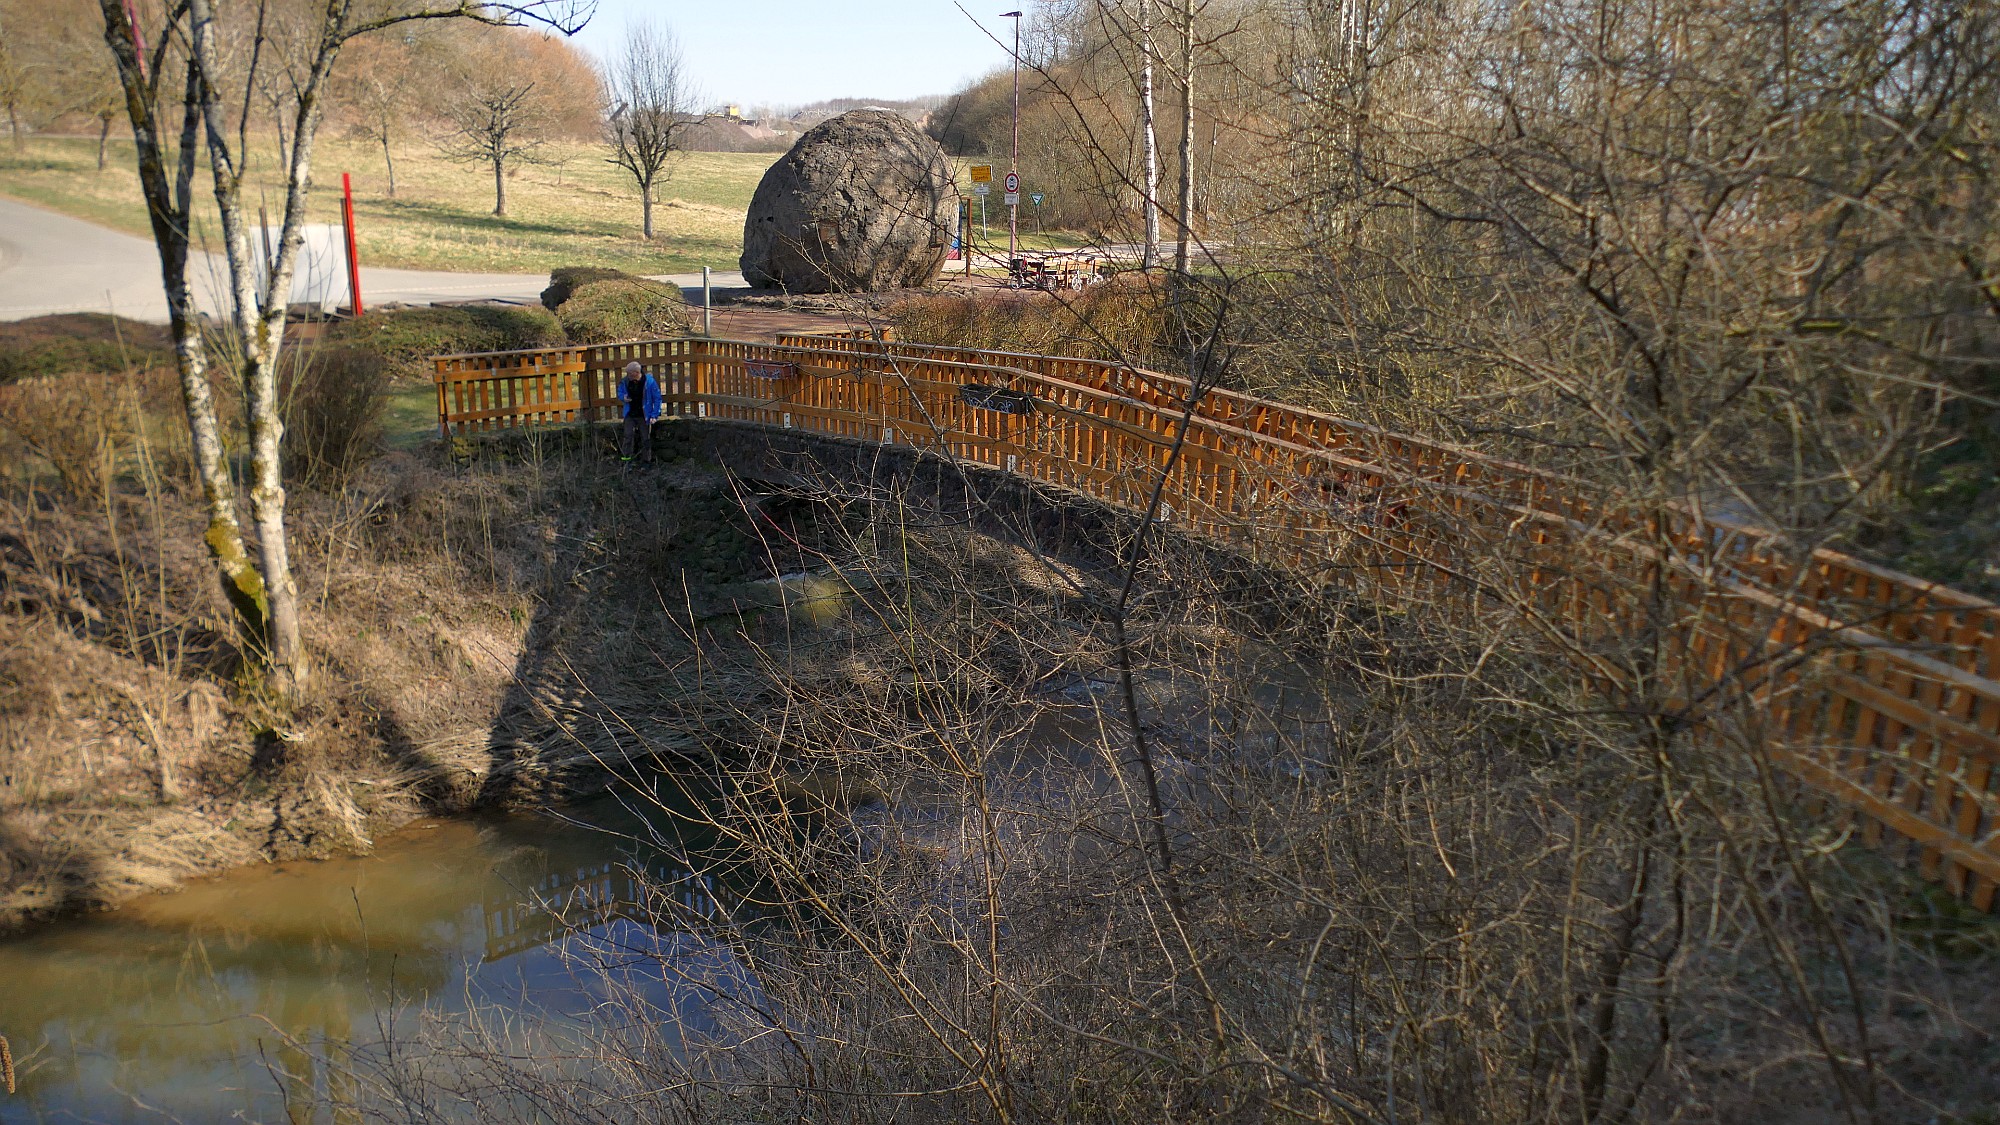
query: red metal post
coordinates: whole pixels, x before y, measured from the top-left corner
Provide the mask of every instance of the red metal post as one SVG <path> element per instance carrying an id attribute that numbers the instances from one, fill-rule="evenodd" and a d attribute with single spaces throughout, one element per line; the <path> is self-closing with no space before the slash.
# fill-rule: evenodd
<path id="1" fill-rule="evenodd" d="M 146 75 L 146 61 L 147 51 L 134 5 L 132 0 L 124 0 L 124 6 L 135 49 L 135 57 L 140 78 L 144 79 Z"/>
<path id="2" fill-rule="evenodd" d="M 358 260 L 350 174 L 344 172 L 342 177 L 343 193 L 343 222 L 352 316 L 359 318 L 363 311 L 361 288 L 358 267 Z"/>

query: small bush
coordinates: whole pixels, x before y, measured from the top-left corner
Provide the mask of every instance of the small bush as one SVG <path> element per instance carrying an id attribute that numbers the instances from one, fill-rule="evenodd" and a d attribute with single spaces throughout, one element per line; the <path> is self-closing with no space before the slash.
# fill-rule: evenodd
<path id="1" fill-rule="evenodd" d="M 104 314 L 91 313 L 48 316 L 0 324 L 0 385 L 27 378 L 82 372 L 110 373 L 153 366 L 173 366 L 174 360 L 171 338 L 164 326 L 142 323 Z"/>
<path id="2" fill-rule="evenodd" d="M 389 382 L 386 360 L 373 352 L 354 346 L 328 345 L 293 353 L 282 389 L 282 414 L 286 432 L 284 445 L 288 476 L 312 488 L 338 488 L 378 449 L 382 435 L 382 418 Z"/>
<path id="3" fill-rule="evenodd" d="M 133 434 L 140 405 L 120 375 L 87 371 L 26 379 L 0 387 L 0 426 L 10 430 L 25 449 L 49 463 L 71 495 L 85 500 L 99 496 L 116 471 L 121 441 Z"/>
<path id="4" fill-rule="evenodd" d="M 546 310 L 514 306 L 473 305 L 420 307 L 371 312 L 356 320 L 337 322 L 327 334 L 329 343 L 371 351 L 386 361 L 392 378 L 428 381 L 432 376 L 431 355 L 499 351 L 560 346 L 564 342 L 561 327 Z"/>
<path id="5" fill-rule="evenodd" d="M 593 344 L 684 335 L 692 326 L 678 288 L 636 278 L 592 282 L 578 288 L 557 312 L 561 323 L 571 344 Z"/>
<path id="6" fill-rule="evenodd" d="M 615 280 L 635 281 L 637 278 L 621 270 L 605 267 L 574 266 L 557 268 L 550 273 L 550 285 L 539 294 L 542 304 L 551 311 L 556 311 L 581 287 L 597 282 Z"/>

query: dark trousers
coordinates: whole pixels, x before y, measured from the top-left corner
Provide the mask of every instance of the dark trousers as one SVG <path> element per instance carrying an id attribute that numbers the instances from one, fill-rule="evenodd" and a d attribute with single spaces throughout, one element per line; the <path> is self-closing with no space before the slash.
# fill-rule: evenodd
<path id="1" fill-rule="evenodd" d="M 635 446 L 644 463 L 653 463 L 653 448 L 652 425 L 642 414 L 632 414 L 624 418 L 620 441 L 620 452 L 622 457 L 629 459 L 635 455 Z"/>

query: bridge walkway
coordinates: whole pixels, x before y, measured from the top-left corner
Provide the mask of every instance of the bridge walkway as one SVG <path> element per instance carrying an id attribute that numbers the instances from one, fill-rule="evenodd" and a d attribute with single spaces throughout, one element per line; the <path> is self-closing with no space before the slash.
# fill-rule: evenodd
<path id="1" fill-rule="evenodd" d="M 1650 677 L 1697 722 L 1728 720 L 1782 770 L 1837 803 L 1866 843 L 1911 864 L 1980 910 L 1993 910 L 2000 883 L 2000 605 L 1825 549 L 1802 553 L 1769 533 L 1673 504 L 1634 505 L 1583 482 L 1461 449 L 1238 393 L 1209 389 L 1195 402 L 1187 380 L 1116 363 L 908 344 L 855 334 L 782 336 L 772 345 L 700 337 L 435 358 L 440 431 L 456 436 L 613 418 L 617 372 L 636 359 L 660 380 L 667 414 L 902 447 L 1002 471 L 1141 512 L 1158 496 L 1160 518 L 1268 564 L 1341 575 L 1389 601 L 1416 601 L 1537 631 L 1574 654 L 1588 682 L 1613 691 L 1639 691 Z"/>

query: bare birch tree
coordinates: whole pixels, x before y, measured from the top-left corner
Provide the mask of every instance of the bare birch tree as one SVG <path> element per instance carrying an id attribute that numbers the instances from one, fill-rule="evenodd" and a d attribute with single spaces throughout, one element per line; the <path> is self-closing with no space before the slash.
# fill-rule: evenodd
<path id="1" fill-rule="evenodd" d="M 1154 48 L 1151 0 L 1139 0 L 1137 26 L 1141 57 L 1139 87 L 1143 156 L 1143 189 L 1142 193 L 1143 235 L 1142 268 L 1151 269 L 1158 265 L 1160 255 L 1159 190 L 1159 166 L 1154 87 Z"/>
<path id="2" fill-rule="evenodd" d="M 1197 6 L 1194 0 L 1182 0 L 1176 14 L 1180 42 L 1181 130 L 1179 141 L 1179 168 L 1177 234 L 1174 270 L 1184 276 L 1189 270 L 1189 253 L 1193 230 L 1195 179 L 1195 112 L 1196 28 Z"/>
<path id="3" fill-rule="evenodd" d="M 669 27 L 639 22 L 628 29 L 619 54 L 607 69 L 606 80 L 611 104 L 606 127 L 614 152 L 610 161 L 626 171 L 641 194 L 643 236 L 650 240 L 655 236 L 654 191 L 667 174 L 671 157 L 683 147 L 684 132 L 695 122 L 694 107 L 697 96 L 688 74 L 680 47 Z"/>
<path id="4" fill-rule="evenodd" d="M 461 0 L 429 7 L 327 0 L 312 6 L 299 56 L 291 59 L 290 140 L 286 150 L 286 188 L 276 252 L 267 266 L 251 248 L 252 219 L 242 197 L 247 170 L 249 103 L 230 104 L 232 89 L 252 98 L 264 49 L 266 5 L 231 17 L 255 19 L 245 80 L 231 83 L 215 0 L 187 0 L 146 23 L 120 0 L 99 0 L 106 41 L 114 57 L 136 143 L 139 174 L 158 251 L 196 462 L 208 506 L 209 526 L 204 536 L 248 646 L 265 660 L 275 686 L 290 697 L 307 689 L 311 666 L 300 635 L 297 596 L 287 544 L 277 376 L 287 302 L 300 251 L 316 135 L 327 85 L 343 46 L 355 37 L 408 20 L 462 18 L 497 24 L 537 21 L 574 29 L 589 15 L 581 0 L 491 4 Z M 236 493 L 208 380 L 210 361 L 188 272 L 196 161 L 205 146 L 229 270 L 227 313 L 237 349 L 229 360 L 243 386 L 249 433 L 249 500 L 256 533 L 254 560 L 236 513 Z"/>

